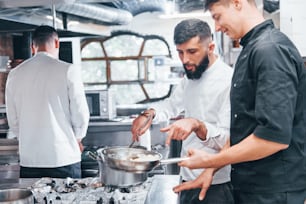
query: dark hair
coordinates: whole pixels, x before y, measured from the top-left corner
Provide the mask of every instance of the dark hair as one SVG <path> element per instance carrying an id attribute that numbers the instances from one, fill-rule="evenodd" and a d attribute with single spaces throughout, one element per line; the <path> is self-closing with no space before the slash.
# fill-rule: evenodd
<path id="1" fill-rule="evenodd" d="M 210 7 L 214 4 L 219 2 L 221 0 L 204 0 L 204 9 L 205 11 L 209 10 Z"/>
<path id="2" fill-rule="evenodd" d="M 58 37 L 57 31 L 52 27 L 50 26 L 43 25 L 38 27 L 37 27 L 34 32 L 32 36 L 32 40 L 34 44 L 39 45 L 45 44 L 46 43 L 51 40 L 55 37 Z"/>
<path id="3" fill-rule="evenodd" d="M 204 9 L 205 11 L 209 10 L 210 7 L 214 4 L 220 2 L 223 4 L 228 4 L 229 2 L 229 0 L 204 0 Z M 256 4 L 255 0 L 246 0 L 251 4 L 252 4 L 256 6 Z"/>
<path id="4" fill-rule="evenodd" d="M 184 20 L 177 24 L 174 30 L 174 42 L 177 46 L 177 44 L 181 44 L 185 42 L 194 37 L 199 36 L 201 41 L 206 40 L 204 39 L 210 38 L 212 37 L 211 30 L 208 24 L 205 22 L 199 19 L 187 19 L 189 20 Z"/>

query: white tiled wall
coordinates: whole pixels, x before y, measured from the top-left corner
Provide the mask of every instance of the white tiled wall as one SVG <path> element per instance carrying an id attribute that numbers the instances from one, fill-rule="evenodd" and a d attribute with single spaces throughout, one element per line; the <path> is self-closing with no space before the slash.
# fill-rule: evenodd
<path id="1" fill-rule="evenodd" d="M 280 2 L 280 28 L 284 33 L 288 35 L 295 44 L 299 50 L 302 56 L 306 56 L 306 45 L 305 41 L 306 37 L 306 23 L 305 25 L 306 17 L 306 1 L 302 0 L 292 0 L 288 1 L 284 0 Z"/>

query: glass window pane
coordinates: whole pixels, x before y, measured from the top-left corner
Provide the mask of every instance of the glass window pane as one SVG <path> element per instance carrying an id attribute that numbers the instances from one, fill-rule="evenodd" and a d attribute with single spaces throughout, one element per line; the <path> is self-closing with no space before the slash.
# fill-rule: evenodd
<path id="1" fill-rule="evenodd" d="M 158 39 L 150 39 L 145 42 L 144 49 L 142 55 L 142 56 L 155 55 L 169 55 L 169 52 L 166 43 Z"/>
<path id="2" fill-rule="evenodd" d="M 100 57 L 104 57 L 104 53 L 101 46 L 100 42 L 92 42 L 88 44 L 82 49 L 81 53 L 81 57 L 84 58 L 89 58 Z"/>
<path id="3" fill-rule="evenodd" d="M 82 78 L 84 83 L 102 82 L 106 82 L 106 64 L 105 60 L 101 60 L 97 61 L 82 61 Z"/>
<path id="4" fill-rule="evenodd" d="M 107 89 L 107 85 L 105 84 L 101 84 L 97 85 L 86 85 L 84 86 L 85 90 L 103 90 Z"/>
<path id="5" fill-rule="evenodd" d="M 154 81 L 156 76 L 155 75 L 155 69 L 156 71 L 154 63 L 154 59 L 150 58 L 152 59 L 148 59 L 147 61 L 148 71 L 148 80 L 150 81 Z"/>
<path id="6" fill-rule="evenodd" d="M 121 35 L 108 39 L 110 40 L 106 40 L 103 44 L 105 48 L 106 52 L 109 57 L 115 57 L 134 56 L 138 56 L 143 39 L 133 35 Z"/>
<path id="7" fill-rule="evenodd" d="M 145 96 L 139 84 L 127 84 L 125 85 L 112 85 L 111 88 L 114 91 L 115 95 L 115 99 L 117 104 L 120 105 L 130 104 L 134 104 L 145 99 Z"/>
<path id="8" fill-rule="evenodd" d="M 155 83 L 153 84 L 144 84 L 144 86 L 148 94 L 151 99 L 154 98 L 158 98 L 166 96 L 170 89 L 170 84 L 166 83 Z"/>
<path id="9" fill-rule="evenodd" d="M 138 78 L 138 65 L 140 65 L 138 61 L 136 60 L 122 60 L 120 61 L 111 61 L 110 65 L 111 67 L 111 79 L 115 81 L 130 80 L 137 80 Z"/>
<path id="10" fill-rule="evenodd" d="M 161 67 L 156 67 L 155 70 L 155 80 L 158 81 L 168 81 L 171 76 L 171 68 L 168 66 L 159 66 Z"/>

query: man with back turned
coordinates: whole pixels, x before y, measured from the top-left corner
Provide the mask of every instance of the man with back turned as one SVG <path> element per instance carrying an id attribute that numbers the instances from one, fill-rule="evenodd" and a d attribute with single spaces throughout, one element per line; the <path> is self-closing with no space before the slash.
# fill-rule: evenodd
<path id="1" fill-rule="evenodd" d="M 80 166 L 82 146 L 81 140 L 86 134 L 89 118 L 89 113 L 79 66 L 64 62 L 58 59 L 59 53 L 59 40 L 58 35 L 55 29 L 49 26 L 39 26 L 33 33 L 32 51 L 34 56 L 13 69 L 8 76 L 6 88 L 6 103 L 8 123 L 11 131 L 15 134 L 19 141 L 20 168 L 20 178 L 34 178 L 45 177 L 64 178 L 68 177 L 77 178 L 81 178 L 81 170 Z"/>

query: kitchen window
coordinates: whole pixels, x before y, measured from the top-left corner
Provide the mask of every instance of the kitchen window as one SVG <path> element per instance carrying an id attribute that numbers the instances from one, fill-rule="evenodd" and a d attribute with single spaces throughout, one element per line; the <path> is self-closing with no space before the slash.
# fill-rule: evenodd
<path id="1" fill-rule="evenodd" d="M 82 47 L 81 53 L 82 59 L 82 73 L 84 84 L 86 89 L 112 89 L 115 94 L 116 101 L 118 105 L 127 104 L 146 103 L 155 101 L 167 97 L 172 87 L 172 82 L 167 82 L 166 78 L 171 75 L 170 66 L 164 63 L 171 60 L 171 55 L 169 47 L 167 43 L 162 37 L 154 35 L 141 35 L 136 33 L 125 31 L 117 31 L 109 37 L 103 38 L 91 38 L 83 39 L 81 43 Z"/>

